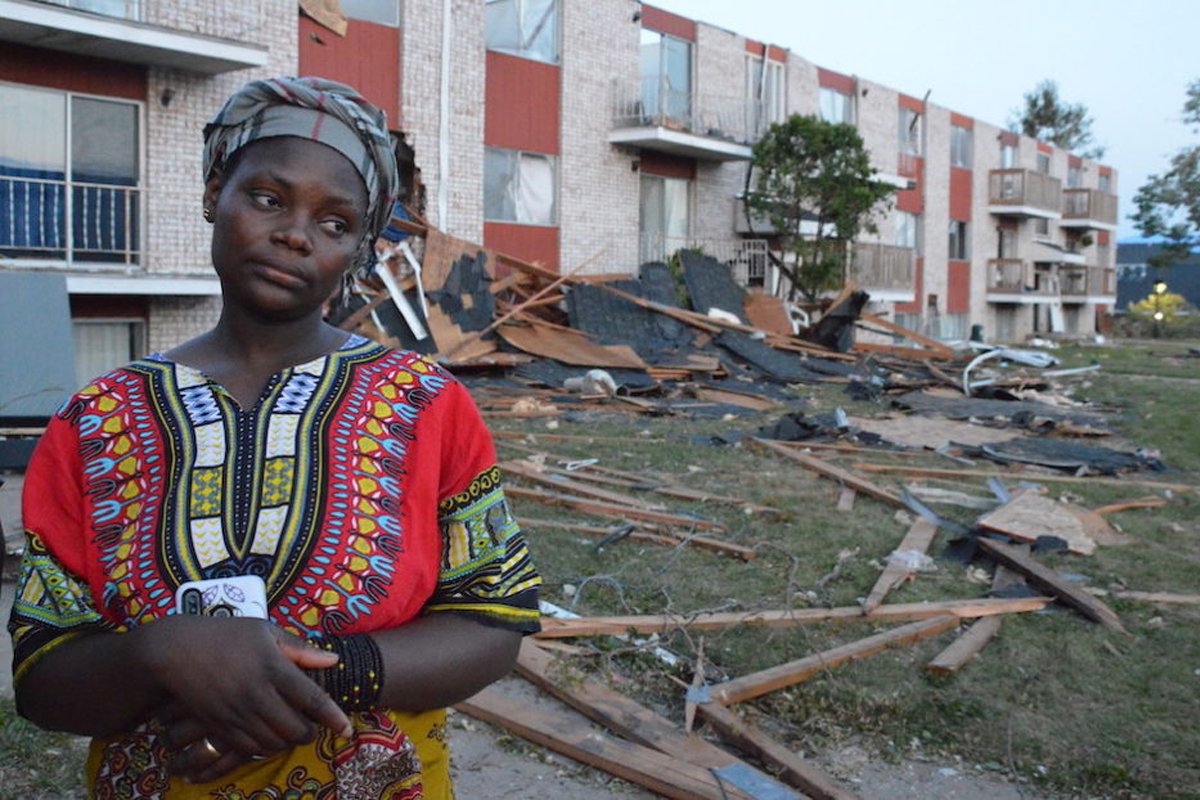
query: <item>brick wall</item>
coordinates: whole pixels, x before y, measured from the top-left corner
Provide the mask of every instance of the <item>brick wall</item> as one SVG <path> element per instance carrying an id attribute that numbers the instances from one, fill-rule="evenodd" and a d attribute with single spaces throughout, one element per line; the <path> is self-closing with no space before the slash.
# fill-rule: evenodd
<path id="1" fill-rule="evenodd" d="M 948 110 L 929 103 L 925 121 L 927 126 L 925 182 L 924 243 L 924 296 L 916 298 L 924 314 L 928 309 L 928 294 L 938 295 L 938 312 L 944 314 L 947 291 L 950 151 L 950 114 Z"/>
<path id="2" fill-rule="evenodd" d="M 718 110 L 734 119 L 734 128 L 745 128 L 744 114 L 748 63 L 745 38 L 720 28 L 702 24 L 697 26 L 695 95 L 700 113 L 713 113 Z M 698 238 L 726 239 L 735 237 L 734 231 L 735 197 L 743 191 L 748 163 L 739 161 L 723 162 L 700 161 L 697 166 L 692 234 Z"/>
<path id="3" fill-rule="evenodd" d="M 559 210 L 561 241 L 561 269 L 566 272 L 603 249 L 603 255 L 583 272 L 635 272 L 638 262 L 639 173 L 633 169 L 637 153 L 608 144 L 614 82 L 627 87 L 638 79 L 639 26 L 632 18 L 639 5 L 635 0 L 563 0 L 562 39 L 562 75 Z"/>
<path id="4" fill-rule="evenodd" d="M 147 324 L 149 352 L 164 352 L 212 328 L 218 320 L 221 309 L 221 299 L 213 297 L 156 297 L 151 300 Z"/>

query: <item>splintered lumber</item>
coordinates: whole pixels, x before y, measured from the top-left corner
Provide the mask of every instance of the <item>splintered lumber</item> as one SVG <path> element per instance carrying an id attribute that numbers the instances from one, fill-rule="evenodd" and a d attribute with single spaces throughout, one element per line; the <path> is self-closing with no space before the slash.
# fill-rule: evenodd
<path id="1" fill-rule="evenodd" d="M 907 622 L 949 616 L 961 619 L 1042 610 L 1051 599 L 1046 597 L 1025 598 L 981 598 L 962 600 L 882 605 L 867 615 L 858 605 L 833 608 L 792 609 L 751 612 L 715 612 L 690 615 L 668 614 L 582 617 L 575 619 L 542 618 L 542 630 L 534 636 L 538 638 L 561 638 L 603 635 L 623 635 L 632 632 L 644 635 L 665 634 L 678 629 L 693 631 L 717 631 L 739 626 L 757 626 L 773 628 L 789 628 L 828 622 Z"/>
<path id="2" fill-rule="evenodd" d="M 818 767 L 795 753 L 754 726 L 740 718 L 733 710 L 714 703 L 709 703 L 698 706 L 698 715 L 728 741 L 776 770 L 781 781 L 799 789 L 814 800 L 858 800 L 858 796 L 845 789 Z"/>
<path id="3" fill-rule="evenodd" d="M 554 711 L 509 698 L 492 687 L 456 705 L 458 710 L 472 717 L 501 727 L 532 742 L 670 798 L 718 800 L 728 797 L 748 798 L 748 796 L 719 781 L 710 771 L 649 748 L 600 733 L 567 712 Z"/>
<path id="4" fill-rule="evenodd" d="M 897 495 L 863 478 L 814 456 L 800 452 L 771 440 L 754 437 L 748 440 L 754 444 L 800 464 L 810 470 L 854 489 L 858 492 L 875 498 L 899 508 L 906 508 L 904 501 Z"/>
<path id="5" fill-rule="evenodd" d="M 727 404 L 758 411 L 765 411 L 778 408 L 783 404 L 773 399 L 735 391 L 702 387 L 698 387 L 692 391 L 696 398 L 707 402 Z"/>
<path id="6" fill-rule="evenodd" d="M 564 506 L 599 516 L 610 516 L 628 519 L 635 519 L 679 527 L 722 532 L 727 530 L 726 526 L 720 522 L 630 506 L 614 503 L 576 498 L 510 485 L 505 488 L 506 493 L 512 496 L 535 500 L 551 505 Z"/>
<path id="7" fill-rule="evenodd" d="M 959 637 L 927 664 L 926 670 L 944 676 L 956 672 L 977 655 L 999 631 L 1002 625 L 1002 617 L 998 615 L 980 618 L 960 634 Z M 997 566 L 992 586 L 992 592 L 1025 583 L 1024 578 L 1001 564 Z"/>
<path id="8" fill-rule="evenodd" d="M 1082 555 L 1091 555 L 1096 549 L 1096 540 L 1089 533 L 1088 528 L 1100 529 L 1109 534 L 1114 533 L 1103 518 L 1091 511 L 1059 502 L 1030 489 L 1020 489 L 1013 492 L 1010 501 L 979 517 L 977 524 L 982 528 L 1003 534 L 1013 539 L 1032 542 L 1045 535 L 1055 536 L 1063 540 L 1070 551 Z"/>
<path id="9" fill-rule="evenodd" d="M 528 518 L 522 515 L 520 521 L 522 528 L 554 528 L 569 531 L 583 533 L 603 538 L 608 537 L 615 537 L 619 533 L 623 534 L 619 537 L 668 547 L 675 547 L 685 543 L 696 545 L 695 537 L 687 540 L 672 536 L 658 534 L 635 529 L 625 534 L 618 528 L 597 526 L 566 522 Z M 707 540 L 719 545 L 725 544 L 714 540 Z"/>
<path id="10" fill-rule="evenodd" d="M 496 331 L 505 341 L 523 351 L 577 366 L 642 369 L 647 366 L 629 345 L 602 345 L 592 342 L 585 336 L 547 329 L 540 326 L 536 329 L 528 325 L 505 324 Z"/>
<path id="11" fill-rule="evenodd" d="M 1084 589 L 1069 582 L 1053 570 L 1035 561 L 1015 547 L 981 537 L 975 540 L 984 552 L 999 562 L 1024 575 L 1030 584 L 1057 597 L 1061 601 L 1071 606 L 1088 618 L 1111 630 L 1128 635 L 1119 618 L 1106 604 L 1087 593 Z"/>
<path id="12" fill-rule="evenodd" d="M 739 759 L 701 737 L 687 734 L 669 721 L 633 700 L 596 681 L 566 670 L 539 646 L 527 639 L 521 645 L 516 668 L 517 673 L 536 686 L 612 732 L 630 741 L 699 767 L 717 769 L 739 763 Z M 774 783 L 773 779 L 760 772 L 760 779 Z"/>
<path id="13" fill-rule="evenodd" d="M 1110 504 L 1093 509 L 1091 509 L 1093 513 L 1102 515 L 1127 510 L 1143 508 L 1155 508 L 1167 506 L 1168 502 L 1166 498 L 1159 496 L 1151 496 L 1128 501 Z"/>
<path id="14" fill-rule="evenodd" d="M 1158 592 L 1130 591 L 1119 591 L 1111 592 L 1101 589 L 1088 588 L 1089 593 L 1098 596 L 1110 596 L 1121 599 L 1152 603 L 1190 605 L 1200 605 L 1200 595 L 1195 595 Z"/>
<path id="15" fill-rule="evenodd" d="M 1189 484 L 1181 484 L 1129 478 L 1109 478 L 1090 476 L 1083 477 L 1052 474 L 1045 474 L 1038 472 L 1019 472 L 999 470 L 944 469 L 886 465 L 865 463 L 856 463 L 853 468 L 866 472 L 881 473 L 899 473 L 913 477 L 938 477 L 951 479 L 996 477 L 1012 479 L 1026 479 L 1031 481 L 1113 486 L 1134 486 L 1182 492 L 1200 492 L 1200 486 Z"/>
<path id="16" fill-rule="evenodd" d="M 908 568 L 889 559 L 884 569 L 863 605 L 864 613 L 869 613 L 880 605 L 889 592 L 914 575 L 915 571 Z M 896 549 L 900 551 L 915 551 L 922 554 L 926 554 L 937 531 L 937 526 L 923 518 L 917 518 Z"/>
<path id="17" fill-rule="evenodd" d="M 531 482 L 551 487 L 561 491 L 594 498 L 621 505 L 648 510 L 665 511 L 665 506 L 658 504 L 649 504 L 636 497 L 598 488 L 559 474 L 548 474 L 538 470 L 535 465 L 528 461 L 508 460 L 499 465 L 504 474 L 517 476 Z"/>
<path id="18" fill-rule="evenodd" d="M 889 648 L 911 644 L 932 637 L 959 625 L 959 617 L 943 615 L 915 622 L 819 653 L 729 681 L 712 687 L 710 694 L 712 702 L 725 705 L 744 701 L 803 682 L 822 672 L 835 668 L 847 662 L 865 659 Z"/>
<path id="19" fill-rule="evenodd" d="M 912 341 L 944 354 L 947 357 L 953 357 L 953 351 L 948 346 L 941 342 L 899 325 L 877 314 L 865 314 L 860 318 L 859 323 L 872 324 L 892 333 L 898 334 Z"/>

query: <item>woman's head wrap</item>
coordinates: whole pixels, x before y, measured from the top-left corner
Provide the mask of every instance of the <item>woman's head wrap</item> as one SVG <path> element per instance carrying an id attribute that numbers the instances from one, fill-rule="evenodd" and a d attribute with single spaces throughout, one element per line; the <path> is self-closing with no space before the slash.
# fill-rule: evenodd
<path id="1" fill-rule="evenodd" d="M 374 264 L 374 241 L 386 226 L 400 188 L 398 171 L 384 112 L 372 105 L 350 86 L 316 77 L 278 77 L 248 83 L 229 98 L 223 107 L 204 128 L 204 179 L 208 181 L 215 169 L 223 168 L 238 150 L 255 141 L 271 137 L 292 136 L 316 141 L 337 150 L 352 163 L 362 178 L 367 190 L 366 236 L 355 259 L 355 269 L 368 272 Z"/>

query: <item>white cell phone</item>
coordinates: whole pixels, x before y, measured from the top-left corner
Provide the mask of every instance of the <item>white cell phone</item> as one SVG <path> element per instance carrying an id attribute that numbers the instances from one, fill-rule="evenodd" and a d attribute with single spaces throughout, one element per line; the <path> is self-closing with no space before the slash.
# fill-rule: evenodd
<path id="1" fill-rule="evenodd" d="M 222 617 L 268 618 L 265 581 L 260 577 L 247 575 L 224 578 L 205 579 L 185 582 L 178 587 L 175 594 L 175 605 L 177 614 Z"/>

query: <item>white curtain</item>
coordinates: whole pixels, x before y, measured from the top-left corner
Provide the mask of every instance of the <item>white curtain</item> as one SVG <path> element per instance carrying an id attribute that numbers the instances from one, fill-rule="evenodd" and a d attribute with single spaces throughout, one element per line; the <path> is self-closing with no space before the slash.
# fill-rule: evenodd
<path id="1" fill-rule="evenodd" d="M 553 225 L 555 212 L 554 206 L 555 186 L 554 168 L 551 159 L 545 156 L 522 153 L 519 157 L 520 166 L 516 189 L 516 221 L 530 224 Z"/>

